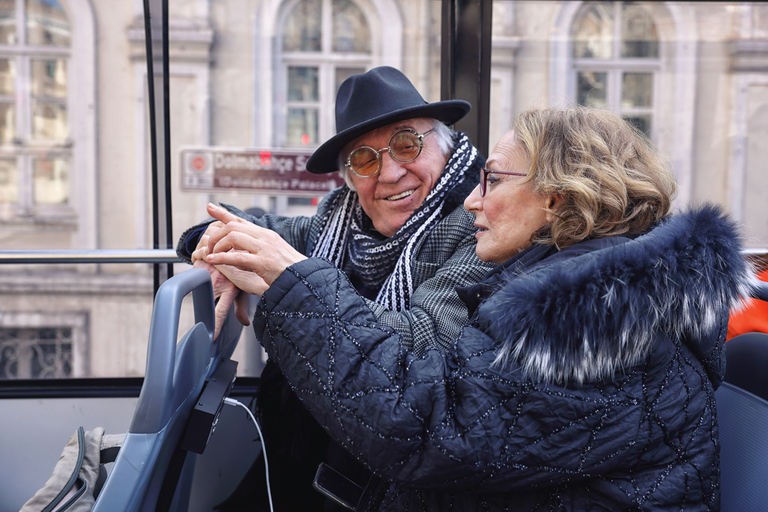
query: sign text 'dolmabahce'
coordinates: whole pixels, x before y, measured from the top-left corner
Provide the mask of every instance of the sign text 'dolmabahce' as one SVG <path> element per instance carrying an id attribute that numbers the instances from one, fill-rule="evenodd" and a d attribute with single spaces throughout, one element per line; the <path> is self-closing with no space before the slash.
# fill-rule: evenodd
<path id="1" fill-rule="evenodd" d="M 338 173 L 316 175 L 306 171 L 306 162 L 312 153 L 308 151 L 283 149 L 273 150 L 206 147 L 181 149 L 182 179 L 182 188 L 186 190 L 228 190 L 239 189 L 274 194 L 298 196 L 304 195 L 311 196 L 323 195 L 344 183 Z"/>

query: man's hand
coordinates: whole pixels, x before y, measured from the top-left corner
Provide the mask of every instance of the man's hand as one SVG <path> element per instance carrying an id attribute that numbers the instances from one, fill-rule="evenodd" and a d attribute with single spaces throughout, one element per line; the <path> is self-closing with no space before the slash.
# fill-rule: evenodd
<path id="1" fill-rule="evenodd" d="M 223 223 L 223 227 L 211 231 L 207 238 L 208 242 L 206 261 L 220 269 L 237 287 L 246 292 L 261 295 L 287 267 L 307 258 L 297 251 L 275 232 L 246 221 L 213 204 L 209 204 L 207 209 L 210 215 Z M 222 264 L 238 270 L 224 270 Z M 200 254 L 206 253 L 200 248 Z"/>

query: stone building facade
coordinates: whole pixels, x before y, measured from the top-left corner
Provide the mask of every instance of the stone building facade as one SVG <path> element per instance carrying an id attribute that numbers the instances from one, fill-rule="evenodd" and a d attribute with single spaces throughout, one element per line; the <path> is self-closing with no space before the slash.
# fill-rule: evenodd
<path id="1" fill-rule="evenodd" d="M 768 217 L 765 204 L 768 170 L 768 2 L 544 2 L 496 0 L 493 11 L 491 116 L 491 146 L 508 128 L 517 112 L 534 105 L 582 103 L 617 110 L 644 130 L 671 161 L 680 184 L 678 205 L 713 201 L 723 204 L 743 226 L 748 248 L 768 248 Z M 143 3 L 84 0 L 7 0 L 0 3 L 0 211 L 0 235 L 3 250 L 150 248 L 152 244 Z M 182 151 L 184 147 L 265 148 L 308 151 L 333 134 L 333 101 L 338 84 L 347 76 L 382 64 L 401 68 L 430 102 L 440 99 L 440 1 L 429 0 L 172 0 L 169 7 L 173 228 L 176 236 L 203 217 L 206 202 L 219 201 L 286 214 L 311 214 L 314 199 L 236 190 L 190 190 L 182 186 Z M 75 376 L 141 376 L 152 304 L 152 276 L 147 264 L 90 265 L 0 265 L 0 378 Z M 238 349 L 246 372 L 257 373 L 259 353 L 252 340 Z"/>

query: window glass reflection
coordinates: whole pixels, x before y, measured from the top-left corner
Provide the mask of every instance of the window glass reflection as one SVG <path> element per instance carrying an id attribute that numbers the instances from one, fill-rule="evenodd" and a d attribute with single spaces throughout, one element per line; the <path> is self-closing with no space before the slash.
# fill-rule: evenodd
<path id="1" fill-rule="evenodd" d="M 621 57 L 630 58 L 655 58 L 659 57 L 658 36 L 656 26 L 649 12 L 642 6 L 632 3 L 623 3 L 622 10 L 621 25 L 622 29 L 621 52 Z"/>
<path id="2" fill-rule="evenodd" d="M 370 33 L 367 20 L 359 7 L 349 0 L 334 0 L 332 9 L 333 25 L 333 51 L 338 52 L 347 52 L 370 53 Z"/>
<path id="3" fill-rule="evenodd" d="M 64 9 L 57 0 L 27 0 L 27 43 L 31 45 L 38 45 L 68 47 L 71 41 L 70 27 Z"/>
<path id="4" fill-rule="evenodd" d="M 15 13 L 15 0 L 0 0 L 0 44 L 15 44 L 17 41 L 17 37 Z"/>
<path id="5" fill-rule="evenodd" d="M 32 81 L 31 86 L 33 95 L 38 96 L 61 98 L 65 98 L 67 89 L 67 77 L 66 62 L 62 59 L 48 59 L 44 60 L 36 59 L 31 61 L 31 73 Z"/>
<path id="6" fill-rule="evenodd" d="M 607 73 L 601 72 L 582 71 L 577 73 L 577 102 L 582 105 L 599 108 L 604 108 L 607 104 Z"/>
<path id="7" fill-rule="evenodd" d="M 18 190 L 16 160 L 9 158 L 0 158 L 0 204 L 5 203 L 18 203 Z"/>
<path id="8" fill-rule="evenodd" d="M 299 146 L 318 143 L 318 130 L 319 126 L 318 119 L 318 110 L 315 108 L 288 108 L 286 141 L 288 145 Z"/>
<path id="9" fill-rule="evenodd" d="M 317 52 L 321 52 L 321 24 L 322 20 L 321 11 L 321 0 L 303 0 L 295 6 L 284 26 L 283 35 L 283 51 L 296 51 Z"/>
<path id="10" fill-rule="evenodd" d="M 622 98 L 622 108 L 649 107 L 652 105 L 653 87 L 653 77 L 652 73 L 639 73 L 630 72 L 623 73 Z"/>
<path id="11" fill-rule="evenodd" d="M 0 95 L 5 96 L 13 96 L 15 91 L 15 84 L 16 74 L 15 61 L 10 59 L 0 59 Z"/>
<path id="12" fill-rule="evenodd" d="M 288 97 L 289 101 L 319 101 L 318 82 L 318 67 L 296 66 L 289 66 L 288 71 Z"/>
<path id="13" fill-rule="evenodd" d="M 41 205 L 66 204 L 68 201 L 68 180 L 69 166 L 67 160 L 60 158 L 49 158 L 41 157 L 33 159 L 34 200 L 35 204 Z"/>
<path id="14" fill-rule="evenodd" d="M 351 76 L 356 74 L 360 74 L 365 72 L 367 70 L 363 67 L 335 67 L 334 95 L 335 95 L 339 88 L 342 82 Z"/>
<path id="15" fill-rule="evenodd" d="M 612 3 L 603 2 L 588 6 L 574 22 L 575 32 L 573 38 L 573 54 L 575 58 L 610 59 L 613 55 L 613 44 L 614 32 Z"/>
<path id="16" fill-rule="evenodd" d="M 62 104 L 38 101 L 32 101 L 32 137 L 37 140 L 59 140 L 66 139 L 68 135 L 67 118 L 67 112 L 66 105 Z"/>
<path id="17" fill-rule="evenodd" d="M 0 105 L 0 143 L 7 144 L 11 141 L 16 138 L 15 107 L 13 103 L 7 102 L 2 102 Z"/>

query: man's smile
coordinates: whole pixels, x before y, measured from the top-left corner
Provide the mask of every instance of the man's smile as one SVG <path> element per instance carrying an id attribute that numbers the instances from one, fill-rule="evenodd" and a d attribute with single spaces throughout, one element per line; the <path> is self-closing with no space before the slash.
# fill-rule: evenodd
<path id="1" fill-rule="evenodd" d="M 414 193 L 416 189 L 411 189 L 398 194 L 393 195 L 386 198 L 387 201 L 395 201 L 409 196 Z"/>

